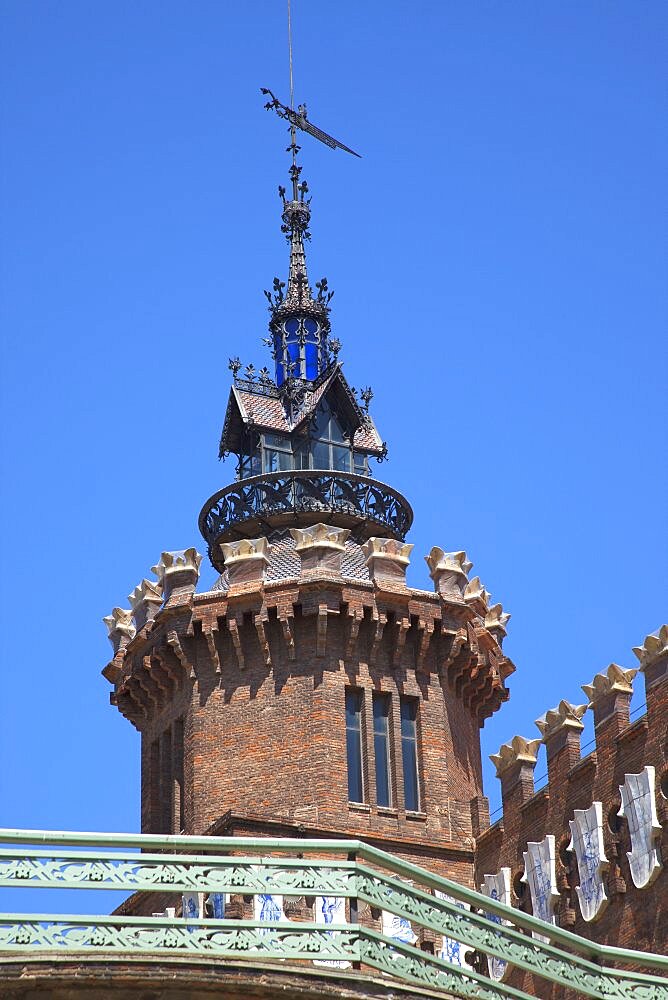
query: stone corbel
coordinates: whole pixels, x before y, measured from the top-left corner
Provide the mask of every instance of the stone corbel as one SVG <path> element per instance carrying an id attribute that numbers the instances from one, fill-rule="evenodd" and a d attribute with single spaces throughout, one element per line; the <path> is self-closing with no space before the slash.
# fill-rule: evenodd
<path id="1" fill-rule="evenodd" d="M 190 680 L 195 678 L 195 673 L 192 664 L 190 663 L 182 646 L 178 634 L 174 631 L 167 632 L 166 642 L 173 651 Z"/>
<path id="2" fill-rule="evenodd" d="M 132 621 L 132 611 L 128 609 L 123 609 L 116 607 L 112 610 L 111 615 L 105 617 L 103 621 L 107 628 L 108 632 L 108 637 L 112 645 L 115 657 L 120 652 L 122 652 L 135 635 L 136 631 L 135 627 Z"/>
<path id="3" fill-rule="evenodd" d="M 233 644 L 238 664 L 240 669 L 244 670 L 246 666 L 238 623 L 236 617 L 232 614 L 228 614 L 226 621 Z"/>
<path id="4" fill-rule="evenodd" d="M 260 645 L 265 665 L 271 666 L 271 655 L 267 630 L 267 617 L 260 614 L 254 616 L 254 622 Z"/>
<path id="5" fill-rule="evenodd" d="M 174 667 L 172 658 L 167 654 L 164 645 L 152 647 L 152 655 L 155 657 L 163 671 L 169 675 L 175 685 L 178 685 L 183 678 L 183 674 Z"/>
<path id="6" fill-rule="evenodd" d="M 202 633 L 204 637 L 212 664 L 216 675 L 221 675 L 221 666 L 220 659 L 216 643 L 216 637 L 218 633 L 217 623 L 208 626 L 202 625 Z"/>
<path id="7" fill-rule="evenodd" d="M 186 603 L 191 599 L 198 581 L 202 557 L 193 546 L 184 550 L 179 550 L 171 552 L 162 552 L 160 560 L 151 570 L 158 578 L 158 583 L 162 588 L 165 606 L 178 603 Z"/>
<path id="8" fill-rule="evenodd" d="M 163 603 L 162 590 L 160 583 L 143 579 L 129 596 L 135 626 L 137 633 L 149 622 L 154 620 Z"/>
<path id="9" fill-rule="evenodd" d="M 362 546 L 371 580 L 378 586 L 389 584 L 396 586 L 405 586 L 406 571 L 414 544 L 404 543 L 391 538 L 372 537 Z"/>
<path id="10" fill-rule="evenodd" d="M 401 660 L 407 637 L 408 632 L 411 626 L 410 618 L 403 617 L 397 621 L 398 631 L 396 643 L 392 659 L 393 667 L 396 671 L 401 666 Z"/>
<path id="11" fill-rule="evenodd" d="M 452 552 L 446 552 L 436 545 L 425 558 L 436 590 L 444 600 L 462 602 L 465 589 L 468 583 L 468 573 L 474 564 L 468 560 L 464 551 Z"/>
<path id="12" fill-rule="evenodd" d="M 421 672 L 425 671 L 426 659 L 431 641 L 434 631 L 434 620 L 427 620 L 420 623 L 418 628 L 421 633 L 416 662 L 416 671 Z"/>
<path id="13" fill-rule="evenodd" d="M 267 567 L 269 563 L 269 544 L 267 538 L 263 536 L 255 539 L 247 539 L 226 543 L 220 543 L 220 549 L 223 555 L 225 568 L 228 574 L 230 591 L 244 585 L 254 584 L 258 586 L 263 583 Z"/>
<path id="14" fill-rule="evenodd" d="M 364 617 L 364 613 L 362 609 L 354 609 L 349 612 L 349 626 L 348 639 L 346 649 L 346 658 L 350 659 L 354 658 L 354 654 L 357 644 L 359 629 Z"/>
<path id="15" fill-rule="evenodd" d="M 387 621 L 387 614 L 380 612 L 374 617 L 375 629 L 369 656 L 369 665 L 375 664 L 382 640 Z"/>
<path id="16" fill-rule="evenodd" d="M 305 528 L 291 528 L 290 532 L 296 544 L 295 548 L 301 564 L 301 575 L 311 575 L 324 572 L 340 576 L 342 556 L 345 550 L 345 544 L 350 534 L 350 530 L 336 527 L 322 523 L 318 523 Z"/>
<path id="17" fill-rule="evenodd" d="M 287 650 L 288 660 L 293 661 L 296 659 L 296 653 L 293 629 L 294 616 L 286 613 L 281 613 L 279 618 Z"/>
<path id="18" fill-rule="evenodd" d="M 318 605 L 317 627 L 316 656 L 321 657 L 325 657 L 326 647 L 328 616 L 328 608 L 326 603 L 322 603 Z"/>
<path id="19" fill-rule="evenodd" d="M 142 657 L 143 668 L 160 691 L 166 695 L 172 690 L 172 684 L 167 673 L 157 664 L 152 662 L 152 656 L 149 654 Z"/>

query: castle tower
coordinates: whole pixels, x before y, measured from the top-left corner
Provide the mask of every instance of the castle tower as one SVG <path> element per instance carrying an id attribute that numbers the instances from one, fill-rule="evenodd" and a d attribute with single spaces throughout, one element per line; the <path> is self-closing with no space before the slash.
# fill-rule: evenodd
<path id="1" fill-rule="evenodd" d="M 434 592 L 408 588 L 405 574 L 413 546 L 405 541 L 414 514 L 399 492 L 372 477 L 370 463 L 384 460 L 387 451 L 369 412 L 370 389 L 358 395 L 348 384 L 338 358 L 340 344 L 331 335 L 328 281 L 309 283 L 304 246 L 310 220 L 310 198 L 293 161 L 290 197 L 282 187 L 282 229 L 291 247 L 287 283 L 274 279 L 267 344 L 273 359 L 273 373 L 231 360 L 232 379 L 219 453 L 237 457 L 237 479 L 206 501 L 198 520 L 211 562 L 221 575 L 211 591 L 196 592 L 201 557 L 194 549 L 162 554 L 154 581 L 143 580 L 131 595 L 131 610 L 115 609 L 107 621 L 115 655 L 103 672 L 113 686 L 111 700 L 142 735 L 142 831 L 157 833 L 340 836 L 360 838 L 472 885 L 474 839 L 489 823 L 482 788 L 479 728 L 509 695 L 504 681 L 514 668 L 501 649 L 507 617 L 476 578 L 469 581 L 467 554 L 434 547 L 427 556 Z"/>

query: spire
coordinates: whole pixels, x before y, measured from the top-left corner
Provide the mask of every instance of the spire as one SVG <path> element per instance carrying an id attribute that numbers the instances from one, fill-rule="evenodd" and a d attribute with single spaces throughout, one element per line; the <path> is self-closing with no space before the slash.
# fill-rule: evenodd
<path id="1" fill-rule="evenodd" d="M 295 379 L 311 382 L 318 378 L 330 365 L 340 346 L 337 341 L 329 341 L 330 330 L 329 305 L 333 292 L 329 291 L 326 277 L 315 283 L 317 291 L 315 297 L 308 279 L 305 244 L 310 237 L 310 199 L 306 181 L 300 180 L 301 168 L 296 162 L 296 155 L 299 150 L 293 133 L 288 151 L 292 153 L 293 161 L 289 169 L 291 198 L 283 185 L 278 189 L 283 205 L 281 230 L 290 244 L 290 256 L 287 284 L 274 277 L 272 292 L 266 292 L 271 316 L 269 326 L 271 336 L 269 340 L 275 364 L 275 378 L 278 387 Z"/>
<path id="2" fill-rule="evenodd" d="M 283 202 L 282 231 L 290 242 L 290 258 L 287 291 L 284 305 L 292 307 L 304 305 L 314 306 L 312 292 L 308 280 L 304 242 L 310 238 L 309 226 L 310 218 L 310 198 L 306 198 L 308 187 L 306 181 L 298 182 L 302 168 L 293 160 L 290 170 L 292 193 L 291 201 L 286 196 L 286 189 L 279 185 L 279 194 Z"/>

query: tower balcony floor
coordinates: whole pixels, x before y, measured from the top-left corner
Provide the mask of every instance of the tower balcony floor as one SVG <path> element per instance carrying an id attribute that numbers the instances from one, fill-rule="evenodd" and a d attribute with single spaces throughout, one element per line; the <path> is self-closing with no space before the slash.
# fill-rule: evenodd
<path id="1" fill-rule="evenodd" d="M 207 500 L 199 516 L 200 530 L 208 545 L 210 557 L 214 566 L 222 571 L 223 563 L 217 544 L 267 534 L 281 528 L 308 526 L 320 522 L 351 529 L 351 537 L 359 543 L 373 536 L 404 539 L 412 523 L 413 513 L 408 501 L 394 489 L 369 477 L 327 470 L 293 470 L 261 475 L 238 481 L 222 489 Z"/>

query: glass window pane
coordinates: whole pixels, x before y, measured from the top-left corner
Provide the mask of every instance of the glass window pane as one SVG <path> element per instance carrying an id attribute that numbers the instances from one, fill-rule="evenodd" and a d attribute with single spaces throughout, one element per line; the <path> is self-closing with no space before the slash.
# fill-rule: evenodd
<path id="1" fill-rule="evenodd" d="M 337 420 L 332 416 L 330 422 L 330 426 L 329 433 L 332 441 L 342 442 L 345 441 L 341 428 Z"/>
<path id="2" fill-rule="evenodd" d="M 325 403 L 322 403 L 317 412 L 314 427 L 314 437 L 319 438 L 324 438 L 329 437 L 329 420 L 330 416 L 329 409 Z"/>
<path id="3" fill-rule="evenodd" d="M 348 800 L 354 802 L 363 802 L 362 758 L 361 729 L 361 692 L 347 690 L 345 698 L 346 718 L 346 739 L 348 783 Z"/>
<path id="4" fill-rule="evenodd" d="M 376 774 L 376 797 L 377 805 L 383 807 L 389 807 L 391 803 L 390 765 L 389 744 L 389 698 L 385 695 L 373 695 L 374 742 L 374 750 Z"/>
<path id="5" fill-rule="evenodd" d="M 312 446 L 313 462 L 313 469 L 330 469 L 330 447 L 328 443 L 321 441 L 315 441 Z"/>
<path id="6" fill-rule="evenodd" d="M 332 445 L 333 459 L 333 468 L 339 471 L 350 471 L 351 452 L 348 448 L 337 445 Z"/>
<path id="7" fill-rule="evenodd" d="M 419 811 L 420 807 L 417 744 L 417 700 L 410 698 L 401 698 L 400 702 L 402 758 L 404 785 L 404 804 L 407 811 Z"/>
<path id="8" fill-rule="evenodd" d="M 265 434 L 264 439 L 266 445 L 271 447 L 280 448 L 287 450 L 291 450 L 291 444 L 290 439 L 282 435 L 270 434 Z"/>
<path id="9" fill-rule="evenodd" d="M 279 471 L 285 471 L 293 469 L 292 454 L 290 453 L 281 451 L 277 453 L 278 455 L 278 465 Z"/>
<path id="10" fill-rule="evenodd" d="M 278 472 L 279 470 L 280 453 L 275 450 L 264 448 L 264 472 L 267 473 Z"/>
<path id="11" fill-rule="evenodd" d="M 367 456 L 359 453 L 354 453 L 354 472 L 359 475 L 366 475 L 368 470 L 368 465 Z"/>
<path id="12" fill-rule="evenodd" d="M 285 331 L 289 334 L 294 335 L 297 333 L 299 326 L 299 319 L 293 318 L 286 321 L 284 325 Z"/>

